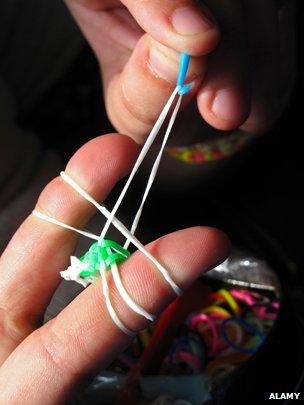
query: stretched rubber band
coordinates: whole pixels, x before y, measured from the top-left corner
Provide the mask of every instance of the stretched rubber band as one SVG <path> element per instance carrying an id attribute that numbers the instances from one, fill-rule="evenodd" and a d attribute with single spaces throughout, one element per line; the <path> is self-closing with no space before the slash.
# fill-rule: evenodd
<path id="1" fill-rule="evenodd" d="M 142 200 L 133 222 L 131 228 L 131 234 L 134 234 L 137 228 L 142 212 L 145 203 L 158 171 L 159 166 L 166 144 L 169 137 L 177 116 L 182 100 L 182 96 L 180 96 L 173 112 L 167 129 L 161 146 L 160 150 L 152 168 L 147 184 Z M 127 249 L 130 243 L 128 238 L 123 246 Z"/>
<path id="2" fill-rule="evenodd" d="M 126 304 L 136 313 L 142 316 L 148 320 L 152 322 L 156 320 L 156 316 L 151 314 L 148 312 L 134 301 L 130 296 L 123 285 L 121 280 L 120 275 L 118 268 L 118 267 L 115 262 L 111 267 L 111 271 L 116 287 Z"/>
<path id="3" fill-rule="evenodd" d="M 153 257 L 137 239 L 136 237 L 131 234 L 128 230 L 119 220 L 114 217 L 112 221 L 113 225 L 127 238 L 129 238 L 132 244 L 139 250 L 150 260 L 163 276 L 173 290 L 177 295 L 182 295 L 182 290 L 176 284 L 172 279 L 170 275 L 166 269 Z M 101 205 L 91 196 L 84 190 L 69 176 L 64 172 L 59 173 L 65 182 L 66 182 L 88 201 L 92 203 L 106 218 L 110 218 L 110 213 L 105 207 Z"/>
<path id="4" fill-rule="evenodd" d="M 34 210 L 33 209 L 32 214 L 38 218 L 66 229 L 71 230 L 89 238 L 95 240 L 99 241 L 99 237 L 98 236 L 88 232 L 81 230 L 80 230 L 62 222 L 46 215 L 36 210 Z"/>
<path id="5" fill-rule="evenodd" d="M 176 87 L 165 106 L 160 115 L 149 135 L 138 157 L 126 183 L 113 208 L 100 235 L 100 240 L 104 239 L 107 232 L 122 201 L 135 175 L 144 159 L 156 137 L 162 125 L 165 120 L 168 113 L 180 88 L 181 87 Z"/>
<path id="6" fill-rule="evenodd" d="M 113 208 L 100 235 L 100 240 L 103 240 L 125 195 L 132 181 L 142 162 L 149 150 L 163 124 L 170 109 L 174 101 L 176 94 L 179 93 L 180 97 L 173 113 L 160 151 L 157 157 L 152 170 L 147 186 L 141 205 L 133 223 L 135 229 L 136 229 L 141 213 L 144 204 L 157 172 L 158 167 L 168 138 L 172 129 L 177 114 L 180 107 L 182 96 L 188 92 L 191 88 L 191 85 L 184 86 L 184 83 L 189 65 L 190 60 L 190 56 L 184 53 L 182 53 L 180 57 L 180 66 L 177 81 L 177 85 L 162 111 L 150 133 L 138 157 L 126 183 Z M 127 239 L 126 246 L 130 243 Z"/>
<path id="7" fill-rule="evenodd" d="M 119 318 L 116 313 L 111 303 L 109 293 L 109 289 L 107 281 L 106 272 L 106 270 L 101 264 L 100 269 L 100 273 L 102 281 L 102 284 L 103 294 L 105 298 L 105 301 L 107 309 L 112 320 L 121 331 L 127 335 L 131 337 L 133 337 L 137 334 L 135 332 L 127 328 Z"/>

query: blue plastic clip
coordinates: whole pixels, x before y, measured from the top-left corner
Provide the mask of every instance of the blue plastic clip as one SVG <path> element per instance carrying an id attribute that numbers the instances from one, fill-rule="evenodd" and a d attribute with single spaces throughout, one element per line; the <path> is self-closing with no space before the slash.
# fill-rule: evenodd
<path id="1" fill-rule="evenodd" d="M 182 53 L 181 52 L 179 71 L 177 81 L 177 86 L 180 86 L 181 88 L 178 93 L 179 95 L 183 95 L 190 91 L 191 87 L 188 83 L 188 85 L 184 85 L 184 83 L 187 73 L 190 61 L 190 57 L 188 54 Z"/>

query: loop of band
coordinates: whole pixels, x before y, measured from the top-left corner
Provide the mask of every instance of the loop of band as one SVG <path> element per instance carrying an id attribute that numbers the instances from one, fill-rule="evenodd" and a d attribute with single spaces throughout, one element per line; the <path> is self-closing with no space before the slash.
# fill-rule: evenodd
<path id="1" fill-rule="evenodd" d="M 220 327 L 223 338 L 227 341 L 227 343 L 237 351 L 241 352 L 242 353 L 249 353 L 247 354 L 255 353 L 263 342 L 264 342 L 265 338 L 264 334 L 257 329 L 252 325 L 241 318 L 233 316 L 233 317 L 228 318 L 223 321 Z M 235 322 L 239 324 L 245 328 L 249 333 L 251 333 L 259 338 L 260 342 L 260 344 L 256 347 L 251 349 L 243 347 L 238 346 L 238 345 L 231 341 L 227 334 L 225 327 L 229 322 Z"/>
<path id="2" fill-rule="evenodd" d="M 127 305 L 136 313 L 142 316 L 148 320 L 152 322 L 154 322 L 156 318 L 156 316 L 151 314 L 148 312 L 134 301 L 130 296 L 123 285 L 120 276 L 118 268 L 118 266 L 114 263 L 111 267 L 111 271 L 115 285 L 121 296 Z"/>
<path id="3" fill-rule="evenodd" d="M 136 237 L 132 235 L 129 231 L 117 218 L 113 217 L 112 223 L 125 237 L 130 239 L 131 243 L 147 257 L 154 265 L 171 287 L 176 294 L 177 295 L 181 295 L 182 291 L 173 280 L 168 272 L 146 249 L 137 239 Z M 91 196 L 84 190 L 69 176 L 65 172 L 61 172 L 60 174 L 64 181 L 65 181 L 81 195 L 88 201 L 92 203 L 106 218 L 110 219 L 111 214 L 105 207 L 101 205 Z"/>
<path id="4" fill-rule="evenodd" d="M 86 254 L 82 256 L 79 260 L 87 265 L 87 269 L 80 273 L 80 277 L 85 278 L 95 274 L 99 272 L 100 267 L 101 263 L 102 263 L 106 270 L 110 270 L 112 263 L 120 263 L 127 259 L 131 255 L 128 251 L 115 242 L 110 240 L 104 240 L 101 245 L 98 243 L 94 243 Z M 117 253 L 113 253 L 111 249 L 114 245 Z"/>
<path id="5" fill-rule="evenodd" d="M 164 122 L 169 111 L 179 90 L 179 87 L 176 87 L 166 104 L 143 146 L 139 155 L 137 159 L 126 183 L 113 208 L 100 235 L 100 240 L 104 239 L 107 232 L 122 201 L 135 175 L 158 134 L 159 131 Z"/>
<path id="6" fill-rule="evenodd" d="M 150 174 L 144 194 L 141 203 L 133 221 L 131 228 L 131 234 L 134 235 L 138 225 L 142 212 L 145 203 L 156 176 L 160 163 L 165 147 L 169 137 L 177 116 L 177 114 L 180 108 L 182 97 L 180 96 L 173 112 L 165 134 L 160 150 L 154 163 Z M 130 241 L 129 237 L 124 244 L 124 248 L 128 248 Z"/>
<path id="7" fill-rule="evenodd" d="M 122 322 L 117 315 L 111 303 L 109 293 L 109 289 L 107 281 L 106 272 L 105 268 L 101 266 L 100 269 L 100 273 L 102 281 L 102 287 L 105 300 L 108 311 L 112 320 L 121 331 L 127 335 L 133 338 L 136 334 L 137 333 L 127 328 Z"/>

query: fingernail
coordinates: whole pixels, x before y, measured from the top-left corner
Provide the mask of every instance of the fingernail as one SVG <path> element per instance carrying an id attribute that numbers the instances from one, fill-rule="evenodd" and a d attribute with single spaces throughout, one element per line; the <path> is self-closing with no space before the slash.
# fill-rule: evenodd
<path id="1" fill-rule="evenodd" d="M 149 61 L 149 66 L 154 74 L 155 75 L 167 81 L 174 82 L 176 81 L 178 70 L 178 59 L 171 58 L 170 56 L 160 50 L 158 47 L 153 46 L 150 48 Z"/>
<path id="2" fill-rule="evenodd" d="M 238 100 L 236 99 L 234 90 L 225 89 L 217 92 L 214 98 L 211 109 L 214 114 L 219 118 L 223 120 L 230 121 L 234 119 L 236 112 L 239 108 Z"/>
<path id="3" fill-rule="evenodd" d="M 214 26 L 214 22 L 210 19 L 205 16 L 204 14 L 199 12 L 196 8 L 190 7 L 180 8 L 175 10 L 172 15 L 171 20 L 173 26 L 176 31 L 177 32 L 182 35 L 194 35 L 199 34 L 202 32 L 208 31 Z"/>

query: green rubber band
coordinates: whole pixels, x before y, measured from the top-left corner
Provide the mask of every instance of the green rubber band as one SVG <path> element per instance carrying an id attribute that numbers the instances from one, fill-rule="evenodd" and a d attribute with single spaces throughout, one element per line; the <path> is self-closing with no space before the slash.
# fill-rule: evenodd
<path id="1" fill-rule="evenodd" d="M 101 263 L 103 263 L 106 270 L 109 270 L 114 263 L 118 264 L 124 261 L 130 256 L 130 252 L 124 248 L 116 242 L 111 240 L 103 240 L 101 244 L 97 242 L 92 245 L 89 249 L 79 260 L 82 262 L 87 264 L 88 268 L 80 273 L 80 278 L 85 278 L 93 276 L 99 273 Z"/>

